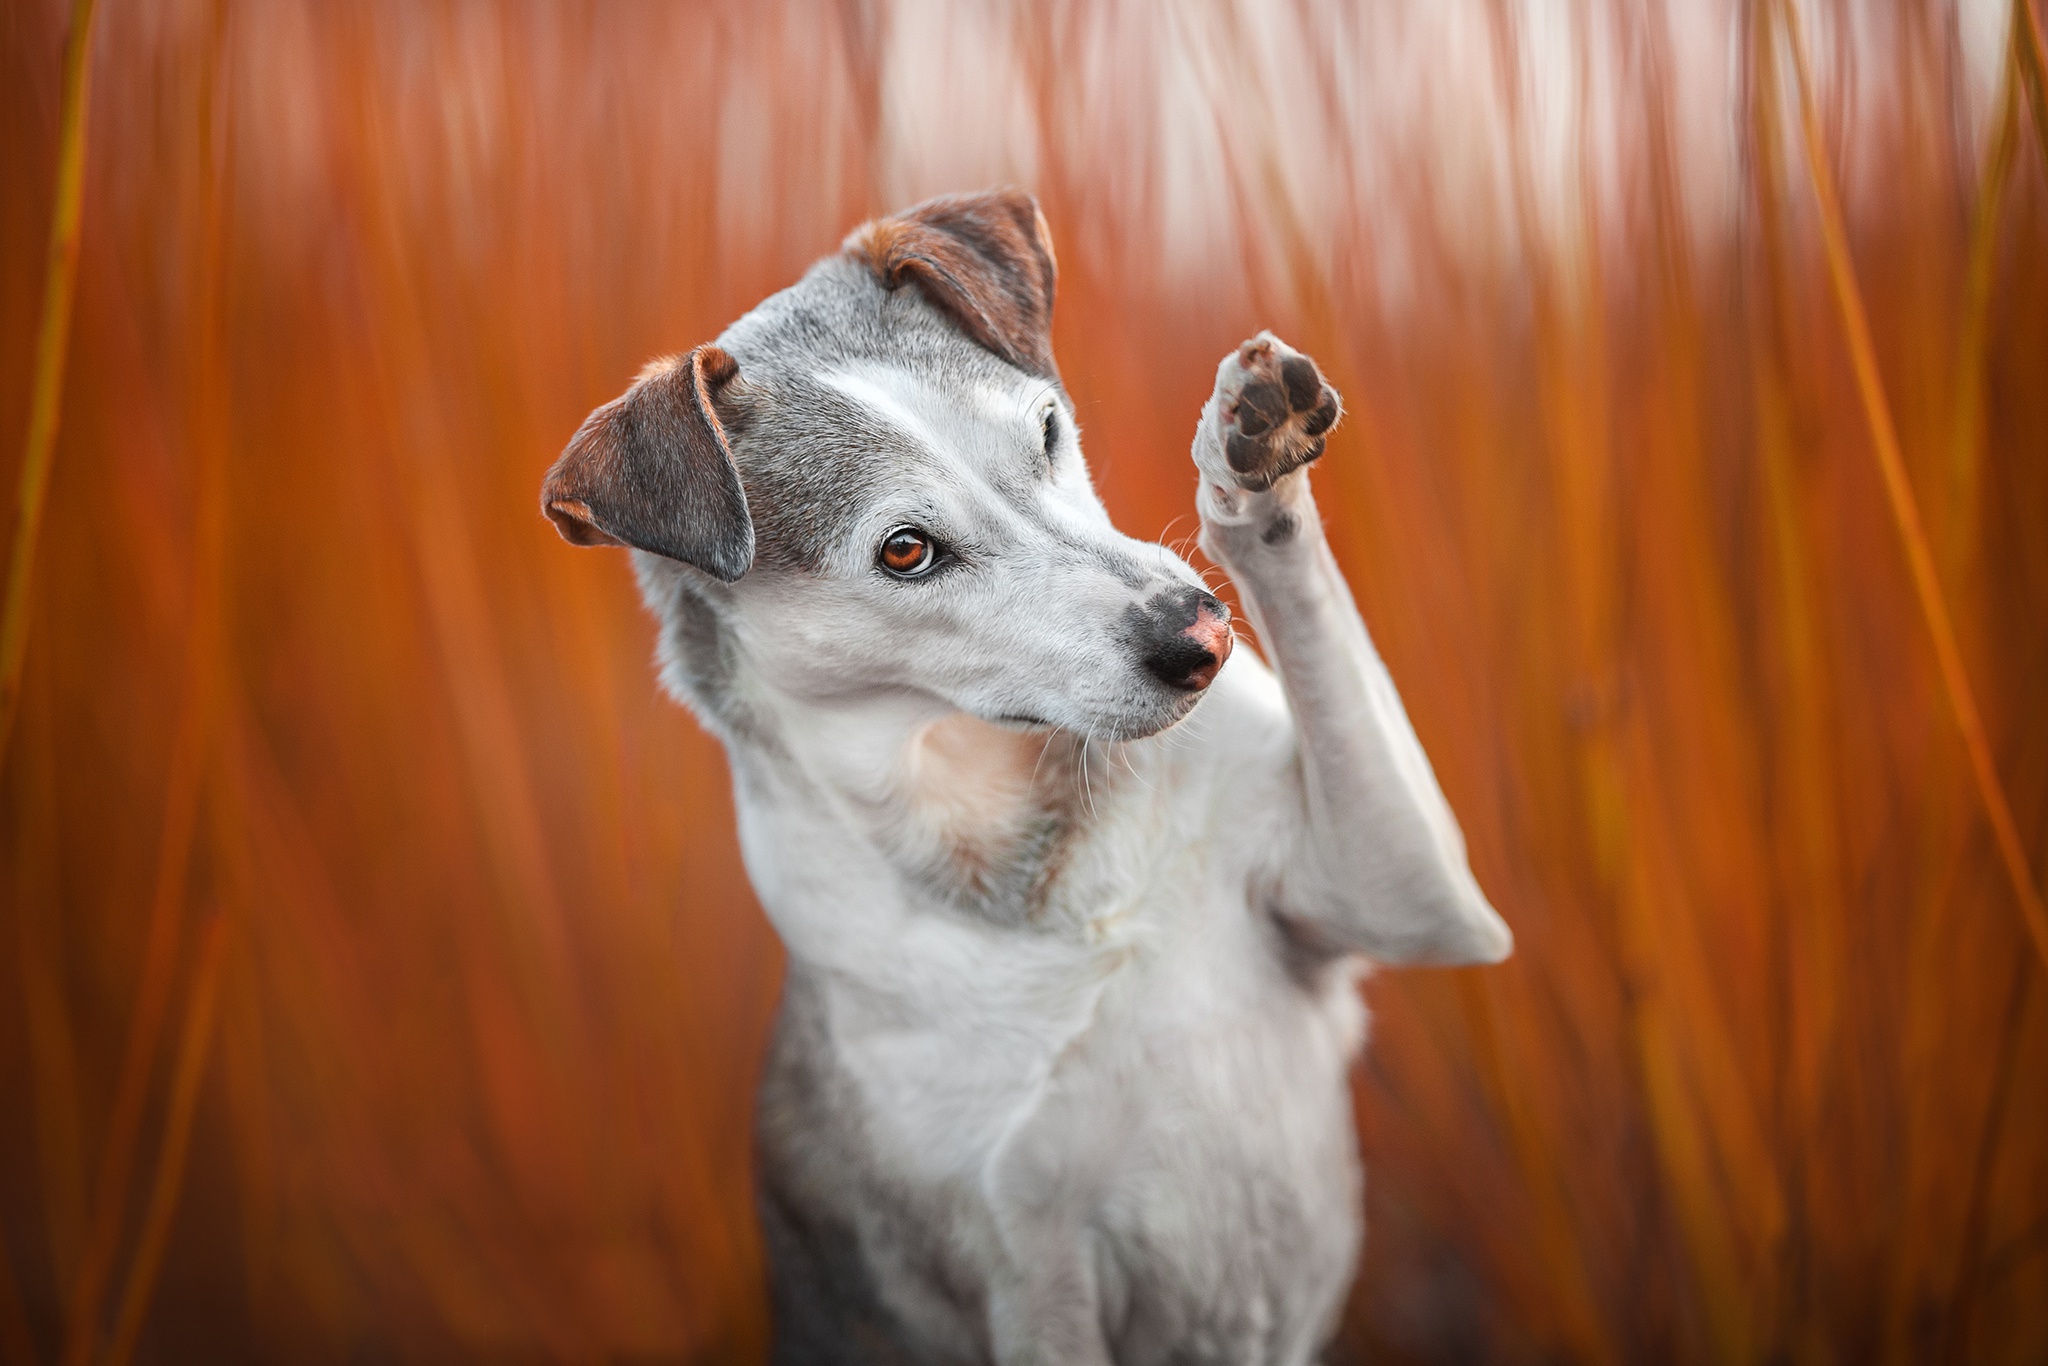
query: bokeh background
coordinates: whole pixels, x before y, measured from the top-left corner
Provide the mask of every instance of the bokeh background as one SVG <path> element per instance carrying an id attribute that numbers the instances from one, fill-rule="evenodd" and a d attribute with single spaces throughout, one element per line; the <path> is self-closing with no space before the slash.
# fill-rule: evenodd
<path id="1" fill-rule="evenodd" d="M 2048 1358 L 2048 1001 L 2024 906 L 2048 860 L 2048 132 L 2037 23 L 2019 0 L 1570 0 L 516 5 L 405 0 L 102 0 L 92 21 L 76 290 L 19 684 L 0 779 L 0 1361 L 759 1361 L 768 1329 L 749 1190 L 749 1105 L 781 962 L 737 861 L 723 755 L 653 684 L 650 633 L 621 554 L 571 551 L 535 512 L 538 477 L 582 417 L 654 355 L 703 342 L 868 216 L 934 193 L 1014 181 L 1041 197 L 1062 263 L 1056 342 L 1100 487 L 1122 527 L 1176 541 L 1193 531 L 1188 443 L 1217 355 L 1268 324 L 1321 359 L 1352 410 L 1315 477 L 1335 545 L 1520 950 L 1504 968 L 1374 978 L 1375 1043 L 1356 1074 L 1371 1233 L 1335 1362 L 2038 1362 Z M 72 4 L 11 0 L 0 13 L 0 471 L 15 485 L 37 376 Z M 1982 768 L 1957 727 L 1959 683 L 1981 719 Z"/>

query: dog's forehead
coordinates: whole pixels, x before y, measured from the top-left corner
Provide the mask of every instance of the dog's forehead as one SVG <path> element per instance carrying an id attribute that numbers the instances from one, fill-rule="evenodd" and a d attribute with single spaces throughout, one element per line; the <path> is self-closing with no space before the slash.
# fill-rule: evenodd
<path id="1" fill-rule="evenodd" d="M 1047 386 L 1026 376 L 935 374 L 922 364 L 843 356 L 817 368 L 788 367 L 756 392 L 736 451 L 756 527 L 758 564 L 820 571 L 885 504 L 923 503 L 964 513 L 978 489 L 1016 494 L 1032 482 L 1032 454 L 1037 450 L 1033 395 Z"/>
<path id="2" fill-rule="evenodd" d="M 1053 392 L 1051 384 L 1016 373 L 1010 376 L 986 373 L 949 374 L 927 367 L 862 359 L 828 368 L 818 375 L 819 382 L 839 394 L 906 441 L 938 457 L 966 458 L 978 463 L 990 457 L 1013 456 L 1018 433 L 1033 430 L 1036 411 Z"/>
<path id="3" fill-rule="evenodd" d="M 914 289 L 885 291 L 869 270 L 843 258 L 829 258 L 734 323 L 718 341 L 738 362 L 746 410 L 734 444 L 757 534 L 757 565 L 820 571 L 835 549 L 870 518 L 879 500 L 901 494 L 906 485 L 964 495 L 974 486 L 1020 495 L 1033 484 L 1042 404 L 1063 397 L 1055 382 L 1023 372 L 968 339 Z M 950 471 L 974 476 L 963 481 L 947 477 Z"/>

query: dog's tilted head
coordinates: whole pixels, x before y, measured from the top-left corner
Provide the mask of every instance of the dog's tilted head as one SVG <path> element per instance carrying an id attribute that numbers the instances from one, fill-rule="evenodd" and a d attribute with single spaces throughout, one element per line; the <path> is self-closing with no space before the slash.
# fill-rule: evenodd
<path id="1" fill-rule="evenodd" d="M 624 395 L 592 413 L 545 480 L 542 508 L 569 541 L 634 547 L 645 592 L 665 620 L 670 682 L 714 720 L 746 707 L 746 693 L 767 688 L 820 701 L 895 692 L 926 696 L 990 720 L 1057 726 L 1105 739 L 1145 736 L 1185 716 L 1221 666 L 1232 642 L 1227 610 L 1175 554 L 1116 532 L 1089 482 L 1072 409 L 1053 361 L 1050 328 L 1057 268 L 1044 221 L 1028 194 L 1000 191 L 939 199 L 857 229 L 843 249 L 733 325 L 716 343 L 650 367 Z"/>

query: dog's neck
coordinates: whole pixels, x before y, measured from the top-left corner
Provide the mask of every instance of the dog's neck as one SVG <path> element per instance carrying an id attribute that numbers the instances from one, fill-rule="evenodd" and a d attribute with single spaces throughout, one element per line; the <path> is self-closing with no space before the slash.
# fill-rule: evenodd
<path id="1" fill-rule="evenodd" d="M 760 778 L 777 790 L 779 801 L 801 803 L 864 841 L 909 884 L 939 899 L 1005 921 L 1037 921 L 1046 915 L 1083 814 L 1096 820 L 1125 787 L 1115 780 L 1126 759 L 1064 730 L 1015 728 L 988 722 L 928 698 L 903 693 L 824 701 L 782 695 L 773 700 L 775 745 L 756 752 Z"/>

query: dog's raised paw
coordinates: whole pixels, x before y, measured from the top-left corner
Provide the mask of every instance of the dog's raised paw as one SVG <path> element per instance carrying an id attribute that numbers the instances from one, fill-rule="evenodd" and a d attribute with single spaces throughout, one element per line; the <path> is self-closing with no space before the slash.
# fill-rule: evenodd
<path id="1" fill-rule="evenodd" d="M 1232 479 L 1241 488 L 1252 491 L 1266 490 L 1284 476 L 1318 458 L 1324 452 L 1326 438 L 1341 416 L 1341 399 L 1310 358 L 1286 345 L 1270 332 L 1264 332 L 1240 345 L 1219 367 L 1215 397 L 1218 434 Z"/>

